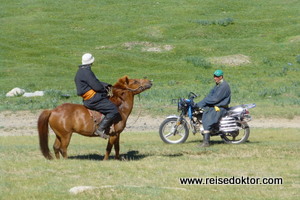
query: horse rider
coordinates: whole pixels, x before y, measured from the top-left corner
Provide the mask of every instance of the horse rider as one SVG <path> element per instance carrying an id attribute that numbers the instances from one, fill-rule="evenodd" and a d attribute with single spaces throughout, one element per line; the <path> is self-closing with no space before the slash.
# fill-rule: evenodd
<path id="1" fill-rule="evenodd" d="M 105 134 L 105 130 L 108 128 L 121 117 L 115 104 L 114 104 L 109 100 L 108 91 L 112 86 L 107 83 L 99 81 L 91 69 L 95 59 L 90 53 L 85 53 L 82 57 L 82 64 L 80 65 L 75 77 L 75 82 L 77 90 L 77 95 L 82 97 L 84 106 L 91 110 L 95 110 L 105 115 L 105 116 L 101 122 L 98 129 L 96 130 L 95 134 L 105 139 L 109 137 L 109 136 Z"/>
<path id="2" fill-rule="evenodd" d="M 231 92 L 230 87 L 227 82 L 223 79 L 223 74 L 224 74 L 222 70 L 216 70 L 213 75 L 214 75 L 214 79 L 216 84 L 207 96 L 201 101 L 196 104 L 195 105 L 196 108 L 200 108 L 204 110 L 203 116 L 202 119 L 203 129 L 204 127 L 203 136 L 203 140 L 202 144 L 198 145 L 201 147 L 207 147 L 209 146 L 210 136 L 211 131 L 214 125 L 218 123 L 221 117 L 223 117 L 226 113 L 226 112 L 231 100 Z"/>

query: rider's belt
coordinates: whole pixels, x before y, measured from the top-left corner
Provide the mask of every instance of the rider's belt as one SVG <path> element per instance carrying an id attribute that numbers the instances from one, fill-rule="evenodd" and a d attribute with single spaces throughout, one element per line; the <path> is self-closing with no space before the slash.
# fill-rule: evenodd
<path id="1" fill-rule="evenodd" d="M 227 105 L 224 106 L 220 106 L 218 107 L 225 108 L 226 108 L 226 109 L 230 107 Z"/>
<path id="2" fill-rule="evenodd" d="M 93 89 L 90 89 L 90 90 L 83 94 L 82 96 L 83 100 L 88 100 L 92 98 L 96 93 Z"/>
<path id="3" fill-rule="evenodd" d="M 217 107 L 222 108 L 226 108 L 226 109 L 230 107 L 227 105 L 224 106 L 217 106 Z M 215 107 L 214 105 L 210 105 L 209 107 Z"/>

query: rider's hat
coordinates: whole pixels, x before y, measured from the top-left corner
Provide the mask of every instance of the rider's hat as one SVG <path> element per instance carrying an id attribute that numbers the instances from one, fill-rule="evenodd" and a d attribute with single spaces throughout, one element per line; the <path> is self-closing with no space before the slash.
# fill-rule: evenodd
<path id="1" fill-rule="evenodd" d="M 214 76 L 221 77 L 219 76 L 223 76 L 223 71 L 221 70 L 217 70 L 214 72 Z"/>
<path id="2" fill-rule="evenodd" d="M 92 64 L 94 61 L 94 56 L 93 58 L 92 54 L 88 53 L 85 53 L 82 57 L 82 64 L 85 65 Z"/>

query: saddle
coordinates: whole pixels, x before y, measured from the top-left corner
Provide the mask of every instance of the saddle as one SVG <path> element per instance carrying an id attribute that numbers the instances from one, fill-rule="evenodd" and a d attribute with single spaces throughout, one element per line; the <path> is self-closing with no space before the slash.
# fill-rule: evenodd
<path id="1" fill-rule="evenodd" d="M 88 110 L 91 117 L 94 123 L 93 135 L 97 129 L 98 129 L 99 125 L 105 116 L 105 115 L 97 111 L 93 110 L 91 110 L 87 108 L 87 110 Z M 112 126 L 105 131 L 107 135 L 111 135 L 111 134 L 114 130 L 113 126 Z"/>
<path id="2" fill-rule="evenodd" d="M 99 125 L 102 120 L 105 116 L 101 113 L 97 111 L 88 109 L 90 115 L 93 121 L 96 126 Z"/>

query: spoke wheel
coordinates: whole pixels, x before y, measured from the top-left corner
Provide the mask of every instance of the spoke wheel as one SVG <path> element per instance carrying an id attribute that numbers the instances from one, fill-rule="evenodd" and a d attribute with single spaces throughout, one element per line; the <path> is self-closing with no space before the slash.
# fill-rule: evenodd
<path id="1" fill-rule="evenodd" d="M 159 129 L 159 134 L 161 138 L 165 143 L 172 144 L 184 143 L 187 139 L 189 134 L 189 130 L 186 123 L 183 120 L 183 123 L 177 126 L 176 124 L 177 122 L 177 118 L 169 118 L 165 120 L 164 120 L 160 126 Z"/>
<path id="2" fill-rule="evenodd" d="M 229 133 L 225 133 L 225 134 L 221 136 L 224 142 L 228 144 L 238 144 L 246 142 L 248 140 L 250 133 L 250 129 L 248 126 L 247 128 L 243 128 L 237 131 Z"/>

